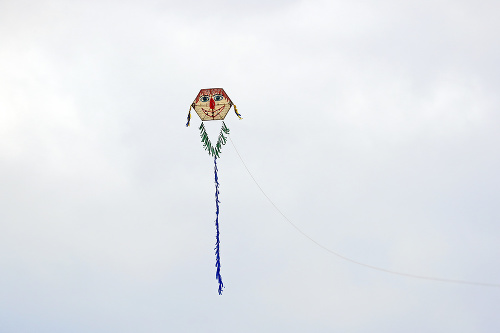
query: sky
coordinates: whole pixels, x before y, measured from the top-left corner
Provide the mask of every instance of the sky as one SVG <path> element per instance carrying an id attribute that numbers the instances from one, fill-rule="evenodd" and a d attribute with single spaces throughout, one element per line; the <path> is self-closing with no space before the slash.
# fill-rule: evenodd
<path id="1" fill-rule="evenodd" d="M 403 273 L 500 285 L 500 173 L 500 70 L 499 3 L 495 1 L 286 1 L 122 1 L 0 0 L 0 331 L 7 333 L 40 332 L 291 332 L 499 332 L 500 288 L 438 282 L 393 275 L 357 265 L 330 254 L 293 228 L 267 199 L 265 194 L 301 231 L 326 248 L 363 263 Z M 190 127 L 184 126 L 189 107 L 201 88 L 223 87 L 244 118 L 240 121 L 231 110 L 224 122 L 232 130 L 218 163 L 220 191 L 221 274 L 226 288 L 219 297 L 215 275 L 215 212 L 213 160 L 203 149 L 198 130 L 201 120 L 193 113 Z M 213 142 L 221 123 L 205 122 Z"/>

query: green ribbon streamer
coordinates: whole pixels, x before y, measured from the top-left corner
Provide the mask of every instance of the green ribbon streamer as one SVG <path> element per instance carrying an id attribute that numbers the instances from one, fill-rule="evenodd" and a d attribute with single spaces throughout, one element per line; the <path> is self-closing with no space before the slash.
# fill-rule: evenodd
<path id="1" fill-rule="evenodd" d="M 213 146 L 209 138 L 205 128 L 203 122 L 202 122 L 199 128 L 200 130 L 200 134 L 201 140 L 203 144 L 203 148 L 210 154 L 208 155 L 218 158 L 220 157 L 222 146 L 226 144 L 227 140 L 226 135 L 229 135 L 230 131 L 223 121 L 222 126 L 218 138 L 217 143 Z"/>

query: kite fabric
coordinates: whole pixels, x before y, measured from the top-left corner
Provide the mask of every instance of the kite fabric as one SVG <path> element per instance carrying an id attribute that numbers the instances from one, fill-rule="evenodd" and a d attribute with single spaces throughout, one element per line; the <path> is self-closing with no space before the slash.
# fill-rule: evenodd
<path id="1" fill-rule="evenodd" d="M 226 144 L 230 131 L 226 124 L 222 121 L 221 129 L 217 141 L 215 145 L 212 144 L 204 126 L 203 122 L 212 120 L 223 120 L 226 116 L 232 106 L 239 119 L 243 119 L 238 112 L 236 107 L 222 88 L 212 88 L 210 89 L 201 89 L 197 96 L 191 105 L 188 112 L 186 127 L 190 126 L 191 116 L 191 108 L 195 111 L 202 121 L 199 128 L 201 140 L 203 147 L 214 160 L 215 193 L 216 213 L 215 225 L 216 229 L 216 241 L 215 246 L 216 266 L 216 278 L 218 282 L 218 294 L 221 295 L 224 287 L 221 274 L 220 249 L 219 216 L 219 183 L 217 163 L 217 158 L 220 158 L 222 146 Z"/>
<path id="2" fill-rule="evenodd" d="M 209 89 L 201 89 L 197 96 L 190 107 L 187 119 L 186 127 L 190 126 L 191 114 L 191 107 L 196 112 L 202 121 L 213 120 L 223 120 L 232 106 L 234 107 L 234 110 L 239 119 L 242 119 L 241 115 L 238 113 L 237 108 L 222 88 L 213 88 Z"/>

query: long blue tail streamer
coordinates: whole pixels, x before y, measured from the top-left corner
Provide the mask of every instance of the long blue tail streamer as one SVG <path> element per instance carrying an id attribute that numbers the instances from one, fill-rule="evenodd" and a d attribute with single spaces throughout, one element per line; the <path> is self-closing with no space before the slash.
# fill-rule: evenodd
<path id="1" fill-rule="evenodd" d="M 214 157 L 214 170 L 216 190 L 215 191 L 216 213 L 216 218 L 215 222 L 216 230 L 216 247 L 214 248 L 216 257 L 216 278 L 219 284 L 218 292 L 221 296 L 224 287 L 221 276 L 220 271 L 221 264 L 220 263 L 220 249 L 219 228 L 219 224 L 218 220 L 219 216 L 219 202 L 220 202 L 218 197 L 219 193 L 219 186 L 218 177 L 217 170 L 218 172 L 217 165 L 217 159 L 218 158 Z"/>

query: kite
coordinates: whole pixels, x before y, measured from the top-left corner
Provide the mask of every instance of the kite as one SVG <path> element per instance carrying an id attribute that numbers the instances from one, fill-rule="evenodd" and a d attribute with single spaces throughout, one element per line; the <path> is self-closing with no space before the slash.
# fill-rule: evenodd
<path id="1" fill-rule="evenodd" d="M 216 210 L 216 221 L 215 219 L 216 233 L 215 253 L 216 259 L 216 278 L 219 285 L 218 292 L 221 296 L 224 287 L 220 271 L 220 249 L 219 226 L 219 184 L 218 177 L 217 160 L 220 156 L 222 147 L 227 141 L 226 135 L 229 135 L 230 131 L 223 121 L 232 106 L 239 119 L 243 119 L 238 112 L 236 107 L 222 88 L 211 88 L 209 89 L 201 89 L 189 109 L 186 126 L 187 128 L 190 124 L 191 116 L 191 107 L 196 112 L 202 121 L 199 128 L 201 140 L 204 148 L 210 156 L 214 157 L 215 196 Z M 222 120 L 222 126 L 216 144 L 212 144 L 207 134 L 203 121 Z"/>

